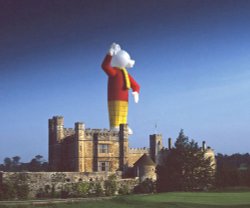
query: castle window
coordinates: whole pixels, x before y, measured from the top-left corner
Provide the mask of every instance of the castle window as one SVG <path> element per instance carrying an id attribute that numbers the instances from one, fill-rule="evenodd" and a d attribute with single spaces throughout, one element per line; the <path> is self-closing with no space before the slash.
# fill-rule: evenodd
<path id="1" fill-rule="evenodd" d="M 99 143 L 98 148 L 99 151 L 97 152 L 102 153 L 109 153 L 109 145 L 107 144 L 100 144 Z"/>
<path id="2" fill-rule="evenodd" d="M 98 171 L 109 171 L 109 162 L 105 161 L 101 161 L 103 162 L 98 162 Z"/>

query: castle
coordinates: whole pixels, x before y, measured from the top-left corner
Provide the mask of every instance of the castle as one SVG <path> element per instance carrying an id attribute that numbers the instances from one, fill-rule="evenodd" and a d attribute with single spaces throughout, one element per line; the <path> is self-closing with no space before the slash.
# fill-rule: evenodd
<path id="1" fill-rule="evenodd" d="M 76 122 L 74 128 L 64 128 L 64 118 L 61 116 L 53 116 L 49 121 L 49 164 L 50 170 L 46 172 L 0 172 L 0 185 L 15 180 L 19 181 L 19 178 L 25 178 L 29 187 L 29 196 L 34 199 L 43 189 L 46 193 L 45 187 L 49 187 L 57 193 L 62 193 L 65 187 L 73 186 L 81 181 L 90 182 L 100 182 L 103 186 L 104 181 L 108 180 L 110 175 L 116 175 L 116 181 L 119 187 L 127 186 L 131 193 L 135 186 L 146 179 L 156 180 L 156 166 L 161 163 L 164 156 L 165 150 L 169 151 L 172 147 L 172 142 L 170 138 L 168 140 L 168 147 L 164 149 L 163 142 L 161 134 L 154 134 L 149 136 L 149 148 L 129 148 L 129 137 L 127 124 L 121 124 L 119 132 L 115 132 L 104 129 L 89 129 L 85 128 L 84 124 L 80 122 Z M 215 164 L 215 156 L 214 151 L 203 142 L 201 151 L 205 151 L 205 158 L 211 157 L 211 165 Z"/>
<path id="2" fill-rule="evenodd" d="M 156 179 L 155 168 L 158 163 L 158 160 L 160 156 L 160 151 L 163 147 L 162 138 L 161 134 L 150 135 L 149 142 L 149 148 L 130 148 L 129 146 L 128 129 L 127 124 L 120 124 L 120 132 L 113 132 L 106 129 L 86 129 L 84 124 L 80 122 L 75 122 L 75 128 L 64 128 L 64 118 L 61 116 L 55 116 L 49 120 L 49 165 L 51 171 L 70 172 L 83 172 L 87 173 L 100 172 L 115 172 L 120 171 L 124 174 L 133 171 L 132 176 L 137 176 L 141 179 L 148 178 Z M 206 156 L 209 157 L 214 158 L 214 152 L 209 148 L 205 148 L 205 143 L 203 143 L 203 149 L 206 150 Z M 171 138 L 169 140 L 168 148 L 171 149 Z"/>

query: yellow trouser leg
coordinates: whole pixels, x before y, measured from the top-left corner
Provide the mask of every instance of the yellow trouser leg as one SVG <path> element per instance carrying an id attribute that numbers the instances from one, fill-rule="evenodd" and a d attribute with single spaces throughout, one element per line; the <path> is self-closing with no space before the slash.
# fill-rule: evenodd
<path id="1" fill-rule="evenodd" d="M 115 127 L 119 127 L 120 124 L 125 124 L 127 123 L 128 107 L 128 102 L 126 101 L 109 101 L 108 104 L 109 112 L 110 128 Z"/>

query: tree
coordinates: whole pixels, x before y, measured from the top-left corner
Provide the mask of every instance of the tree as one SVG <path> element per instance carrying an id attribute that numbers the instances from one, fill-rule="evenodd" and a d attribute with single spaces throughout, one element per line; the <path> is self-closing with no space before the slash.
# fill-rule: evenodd
<path id="1" fill-rule="evenodd" d="M 146 179 L 142 182 L 138 184 L 138 185 L 134 187 L 134 193 L 138 194 L 149 193 L 154 193 L 156 190 L 155 183 L 156 182 L 151 179 L 148 178 Z"/>
<path id="2" fill-rule="evenodd" d="M 220 154 L 218 153 L 216 157 L 217 164 L 216 177 L 216 186 L 219 188 L 238 186 L 250 186 L 250 156 L 247 152 L 247 154 L 240 154 L 226 155 Z"/>
<path id="3" fill-rule="evenodd" d="M 12 167 L 12 162 L 11 158 L 7 157 L 4 159 L 5 172 L 6 171 L 10 171 Z"/>
<path id="4" fill-rule="evenodd" d="M 13 158 L 12 156 L 13 165 L 16 166 L 20 165 L 20 161 L 21 157 L 19 156 L 14 156 Z"/>
<path id="5" fill-rule="evenodd" d="M 5 166 L 2 164 L 0 164 L 0 171 L 4 171 L 5 170 Z"/>
<path id="6" fill-rule="evenodd" d="M 43 164 L 45 163 L 45 159 L 44 161 L 43 156 L 39 155 L 36 155 L 35 158 L 32 159 L 29 164 L 29 171 L 42 171 L 43 169 Z"/>
<path id="7" fill-rule="evenodd" d="M 36 161 L 41 164 L 44 162 L 43 156 L 39 155 L 36 155 L 35 158 Z"/>
<path id="8" fill-rule="evenodd" d="M 20 168 L 21 162 L 20 164 L 21 157 L 19 156 L 16 156 L 12 157 L 12 163 L 13 167 L 12 170 L 14 171 L 18 171 Z"/>
<path id="9" fill-rule="evenodd" d="M 185 191 L 202 190 L 208 188 L 213 185 L 214 179 L 214 169 L 211 165 L 211 159 L 205 157 L 205 151 L 202 150 L 194 140 L 189 141 L 189 137 L 185 136 L 183 130 L 181 130 L 173 148 L 170 150 L 166 149 L 162 151 L 163 158 L 161 164 L 157 168 L 157 174 L 158 178 L 157 183 L 157 190 L 161 192 L 162 191 Z"/>
<path id="10" fill-rule="evenodd" d="M 44 156 L 38 155 L 37 155 L 28 163 L 22 163 L 21 161 L 21 157 L 19 156 L 15 156 L 11 158 L 10 157 L 6 157 L 4 160 L 3 164 L 0 164 L 0 171 L 4 171 L 8 172 L 10 171 L 14 172 L 33 171 L 47 171 L 48 169 L 48 164 L 43 157 Z"/>

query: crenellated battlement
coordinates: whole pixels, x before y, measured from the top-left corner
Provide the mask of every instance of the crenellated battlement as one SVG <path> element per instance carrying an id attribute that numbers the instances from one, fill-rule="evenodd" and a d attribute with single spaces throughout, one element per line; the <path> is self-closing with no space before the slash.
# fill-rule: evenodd
<path id="1" fill-rule="evenodd" d="M 59 142 L 71 136 L 74 136 L 79 129 L 79 128 L 84 131 L 84 134 L 88 137 L 98 136 L 103 137 L 111 138 L 112 137 L 119 137 L 119 132 L 113 132 L 107 129 L 97 129 L 85 128 L 85 126 L 84 124 L 80 122 L 76 122 L 75 124 L 75 128 L 65 128 L 64 125 L 64 117 L 62 116 L 54 116 L 50 119 L 49 120 L 49 126 L 51 137 L 51 141 L 53 136 L 54 137 L 53 139 L 58 141 Z"/>
<path id="2" fill-rule="evenodd" d="M 65 137 L 72 136 L 75 134 L 75 130 L 72 128 L 64 128 L 64 135 Z"/>
<path id="3" fill-rule="evenodd" d="M 96 134 L 102 136 L 119 136 L 119 132 L 113 132 L 107 129 L 92 129 L 89 128 L 85 129 L 85 134 L 88 135 L 92 135 Z"/>
<path id="4" fill-rule="evenodd" d="M 84 131 L 86 135 L 90 135 L 92 136 L 96 134 L 100 136 L 119 136 L 119 132 L 113 132 L 107 129 L 96 129 L 86 128 Z M 64 133 L 65 137 L 74 135 L 76 131 L 75 129 L 71 128 L 64 128 Z"/>
<path id="5" fill-rule="evenodd" d="M 148 154 L 149 152 L 149 148 L 144 147 L 142 148 L 129 148 L 129 154 Z"/>

